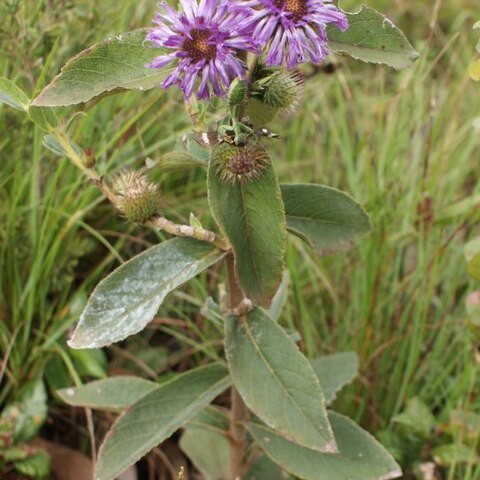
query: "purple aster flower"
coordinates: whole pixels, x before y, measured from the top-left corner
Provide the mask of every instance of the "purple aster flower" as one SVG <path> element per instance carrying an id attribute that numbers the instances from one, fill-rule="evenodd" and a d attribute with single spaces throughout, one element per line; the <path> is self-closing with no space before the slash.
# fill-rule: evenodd
<path id="1" fill-rule="evenodd" d="M 261 46 L 269 44 L 266 59 L 267 66 L 276 66 L 285 63 L 290 69 L 301 63 L 309 61 L 319 65 L 329 53 L 326 26 L 331 23 L 343 31 L 348 28 L 348 21 L 346 15 L 328 0 L 251 0 L 246 2 L 247 6 L 255 7 L 256 10 L 251 20 L 254 27 L 253 40 Z"/>
<path id="2" fill-rule="evenodd" d="M 173 72 L 167 76 L 162 85 L 164 89 L 174 84 L 179 85 L 187 99 L 192 95 L 196 80 L 198 80 L 198 98 L 207 100 L 210 96 L 210 86 L 216 96 L 223 96 L 234 77 L 245 77 L 246 65 L 237 55 L 239 50 L 256 51 L 251 35 L 253 30 L 251 19 L 254 10 L 239 4 L 236 0 L 199 0 L 180 0 L 184 12 L 177 12 L 164 2 L 160 3 L 160 10 L 154 21 L 156 25 L 147 36 L 147 40 L 153 42 L 155 46 L 171 50 L 153 60 L 147 67 L 161 68 L 177 58 L 178 63 Z"/>

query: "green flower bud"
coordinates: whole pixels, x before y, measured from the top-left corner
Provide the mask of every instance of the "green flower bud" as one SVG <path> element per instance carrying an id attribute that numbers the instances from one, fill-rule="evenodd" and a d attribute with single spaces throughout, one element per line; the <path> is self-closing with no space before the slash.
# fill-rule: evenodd
<path id="1" fill-rule="evenodd" d="M 258 83 L 261 85 L 261 99 L 265 104 L 283 111 L 292 111 L 297 108 L 303 85 L 303 81 L 299 73 L 294 71 L 279 70 Z"/>
<path id="2" fill-rule="evenodd" d="M 270 159 L 266 148 L 261 144 L 253 140 L 249 140 L 245 145 L 238 145 L 222 142 L 212 150 L 211 162 L 214 168 L 215 174 L 219 176 L 222 181 L 234 183 L 235 181 L 244 182 L 253 181 L 261 176 L 263 170 L 268 166 Z"/>
<path id="3" fill-rule="evenodd" d="M 228 95 L 228 105 L 230 109 L 237 106 L 241 104 L 245 97 L 247 89 L 244 80 L 237 78 L 231 84 L 229 88 Z"/>
<path id="4" fill-rule="evenodd" d="M 274 120 L 278 113 L 282 111 L 291 112 L 297 107 L 303 86 L 303 81 L 299 73 L 295 71 L 289 71 L 277 68 L 267 68 L 264 66 L 260 66 L 255 73 L 255 79 L 252 85 L 251 95 L 251 99 L 246 109 L 246 112 L 253 124 L 259 128 Z"/>
<path id="5" fill-rule="evenodd" d="M 118 175 L 114 180 L 112 185 L 112 189 L 115 195 L 115 205 L 122 214 L 130 221 L 134 223 L 143 223 L 160 212 L 160 198 L 158 186 L 149 181 L 147 177 L 133 170 L 126 170 Z"/>
<path id="6" fill-rule="evenodd" d="M 246 106 L 245 112 L 249 119 L 252 124 L 256 127 L 263 127 L 269 123 L 274 120 L 279 112 L 279 109 L 266 104 L 261 100 L 257 99 L 256 97 L 252 97 Z"/>

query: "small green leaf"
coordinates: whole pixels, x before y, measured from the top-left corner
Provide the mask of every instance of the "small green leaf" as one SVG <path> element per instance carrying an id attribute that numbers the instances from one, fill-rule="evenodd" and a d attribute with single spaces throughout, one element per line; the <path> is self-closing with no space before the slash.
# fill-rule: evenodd
<path id="1" fill-rule="evenodd" d="M 68 157 L 69 155 L 67 151 L 64 148 L 59 142 L 55 136 L 51 134 L 48 134 L 43 137 L 42 145 L 55 154 L 64 157 Z M 80 157 L 84 154 L 83 153 L 80 147 L 71 141 L 69 142 L 72 147 Z"/>
<path id="2" fill-rule="evenodd" d="M 282 281 L 274 297 L 271 305 L 267 312 L 268 316 L 277 323 L 281 315 L 283 309 L 286 303 L 288 295 L 288 288 L 290 281 L 290 276 L 288 271 L 285 271 L 283 277 Z"/>
<path id="3" fill-rule="evenodd" d="M 226 319 L 226 354 L 234 383 L 247 405 L 256 415 L 282 435 L 294 442 L 319 451 L 334 453 L 336 449 L 335 441 L 328 421 L 322 390 L 319 382 L 309 362 L 301 353 L 292 340 L 277 323 L 272 320 L 260 308 L 256 308 L 245 318 L 239 319 L 231 317 Z"/>
<path id="4" fill-rule="evenodd" d="M 146 90 L 158 86 L 165 77 L 170 73 L 171 69 L 151 69 L 144 66 L 160 54 L 158 49 L 150 47 L 145 42 L 147 29 L 141 29 L 119 35 L 101 42 L 82 52 L 70 60 L 64 67 L 60 73 L 33 101 L 32 105 L 42 107 L 48 106 L 53 107 L 73 105 L 86 102 L 103 94 L 111 92 L 130 90 Z"/>
<path id="5" fill-rule="evenodd" d="M 6 78 L 0 78 L 0 105 L 5 104 L 15 109 L 20 111 L 27 112 L 30 100 L 26 94 L 14 83 L 10 80 Z"/>
<path id="6" fill-rule="evenodd" d="M 17 472 L 36 480 L 42 480 L 47 478 L 50 472 L 50 467 L 51 461 L 50 457 L 47 452 L 41 451 L 30 456 L 23 460 L 14 463 L 15 468 Z"/>
<path id="7" fill-rule="evenodd" d="M 312 366 L 321 384 L 325 397 L 326 404 L 328 405 L 335 400 L 338 392 L 346 385 L 352 382 L 358 374 L 359 363 L 357 354 L 354 352 L 342 352 L 318 358 L 311 361 Z"/>
<path id="8" fill-rule="evenodd" d="M 436 423 L 435 419 L 428 407 L 420 398 L 414 397 L 408 401 L 405 411 L 393 417 L 392 421 L 404 425 L 409 429 L 421 435 L 425 438 L 430 438 L 433 429 Z"/>
<path id="9" fill-rule="evenodd" d="M 280 467 L 270 460 L 269 456 L 263 455 L 255 460 L 247 474 L 245 476 L 245 480 L 286 480 L 291 479 L 290 475 L 280 469 Z"/>
<path id="10" fill-rule="evenodd" d="M 47 396 L 44 384 L 40 379 L 27 384 L 21 389 L 15 402 L 9 405 L 2 411 L 1 418 L 5 420 L 9 424 L 14 425 L 14 438 L 16 442 L 26 442 L 32 439 L 38 432 L 44 423 L 47 417 Z"/>
<path id="11" fill-rule="evenodd" d="M 192 461 L 196 467 L 202 474 L 205 480 L 223 480 L 229 477 L 229 457 L 230 443 L 228 439 L 229 421 L 228 417 L 222 412 L 217 409 L 210 406 L 201 412 L 188 423 L 186 430 L 182 436 L 180 442 L 180 447 Z"/>
<path id="12" fill-rule="evenodd" d="M 146 394 L 159 387 L 159 384 L 139 378 L 130 376 L 118 376 L 88 383 L 82 386 L 63 389 L 57 392 L 61 399 L 66 403 L 73 406 L 83 407 L 87 407 L 95 409 L 111 411 L 120 411 L 133 404 Z"/>
<path id="13" fill-rule="evenodd" d="M 148 249 L 125 263 L 99 283 L 89 300 L 69 344 L 73 348 L 99 348 L 121 340 L 142 330 L 153 318 L 167 294 L 221 259 L 226 253 L 218 250 L 210 244 L 187 238 L 175 238 Z"/>
<path id="14" fill-rule="evenodd" d="M 229 450 L 230 446 L 227 437 L 218 433 L 206 430 L 202 430 L 204 431 L 187 429 L 182 436 L 180 440 L 180 447 L 190 459 L 202 475 L 205 480 L 223 480 L 229 477 Z"/>
<path id="15" fill-rule="evenodd" d="M 223 365 L 217 364 L 213 364 L 192 370 L 157 388 L 144 396 L 119 417 L 106 437 L 100 449 L 96 469 L 96 480 L 112 480 L 130 466 L 134 464 L 150 450 L 168 438 L 210 403 L 230 385 L 230 380 L 227 369 Z"/>
<path id="16" fill-rule="evenodd" d="M 87 350 L 70 350 L 69 354 L 72 356 L 77 374 L 81 377 L 90 377 L 93 379 L 103 378 L 107 376 L 108 361 L 105 352 L 99 349 L 89 349 Z"/>
<path id="17" fill-rule="evenodd" d="M 453 464 L 464 463 L 474 465 L 480 464 L 480 457 L 474 448 L 461 444 L 457 443 L 453 444 L 444 445 L 434 448 L 432 452 L 432 455 L 436 463 L 444 466 L 455 465 Z"/>
<path id="18" fill-rule="evenodd" d="M 152 164 L 151 167 L 156 168 L 166 173 L 186 170 L 194 168 L 202 168 L 206 167 L 206 162 L 186 151 L 172 151 L 162 156 L 160 160 Z"/>
<path id="19" fill-rule="evenodd" d="M 385 64 L 396 69 L 402 69 L 410 66 L 418 59 L 419 55 L 401 31 L 386 17 L 370 7 L 362 5 L 361 9 L 354 13 L 347 13 L 349 28 L 343 32 L 334 26 L 327 27 L 330 50 L 334 53 L 346 53 L 358 60 L 372 63 Z"/>
<path id="20" fill-rule="evenodd" d="M 476 280 L 480 281 L 480 237 L 472 240 L 465 245 L 465 256 L 467 260 L 467 270 L 469 275 Z"/>
<path id="21" fill-rule="evenodd" d="M 371 230 L 371 224 L 368 216 L 360 205 L 347 194 L 336 189 L 320 185 L 310 184 L 287 184 L 281 186 L 287 220 L 287 227 L 293 233 L 299 236 L 310 244 L 322 255 L 349 248 L 363 235 Z"/>
<path id="22" fill-rule="evenodd" d="M 54 111 L 50 108 L 46 107 L 44 108 L 31 106 L 28 111 L 30 119 L 41 128 L 46 131 L 50 131 L 54 129 L 58 126 L 58 119 Z"/>
<path id="23" fill-rule="evenodd" d="M 236 273 L 240 284 L 246 296 L 258 305 L 269 307 L 282 279 L 283 273 L 286 232 L 283 206 L 275 172 L 271 163 L 262 171 L 260 176 L 253 181 L 236 182 L 222 181 L 215 172 L 215 166 L 210 162 L 208 177 L 208 193 L 210 207 L 215 220 L 231 244 L 234 252 Z"/>
<path id="24" fill-rule="evenodd" d="M 322 453 L 294 444 L 281 436 L 266 426 L 255 423 L 249 423 L 246 427 L 260 446 L 274 462 L 301 479 L 306 480 L 344 480 L 348 479 L 361 480 L 388 480 L 400 477 L 402 473 L 399 466 L 382 445 L 348 418 L 333 412 L 329 412 L 329 416 L 339 451 L 336 455 Z"/>

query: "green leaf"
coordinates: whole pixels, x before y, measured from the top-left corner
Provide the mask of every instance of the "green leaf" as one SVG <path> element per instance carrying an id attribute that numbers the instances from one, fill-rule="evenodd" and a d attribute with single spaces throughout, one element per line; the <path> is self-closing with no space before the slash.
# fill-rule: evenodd
<path id="1" fill-rule="evenodd" d="M 18 395 L 17 401 L 7 406 L 3 411 L 1 417 L 9 424 L 14 425 L 14 440 L 17 442 L 25 442 L 31 440 L 38 432 L 44 423 L 47 417 L 47 396 L 44 384 L 41 380 L 37 380 L 25 385 L 21 390 Z"/>
<path id="2" fill-rule="evenodd" d="M 252 181 L 234 182 L 223 181 L 214 173 L 215 166 L 210 162 L 208 177 L 208 192 L 210 208 L 216 222 L 231 244 L 234 252 L 236 273 L 241 287 L 248 298 L 258 305 L 269 307 L 274 296 L 282 280 L 283 272 L 286 232 L 284 211 L 276 175 L 271 162 L 262 172 L 260 177 Z"/>
<path id="3" fill-rule="evenodd" d="M 34 454 L 23 460 L 14 463 L 15 468 L 17 472 L 34 479 L 41 480 L 47 478 L 50 472 L 50 465 L 51 461 L 50 457 L 47 452 L 43 451 Z"/>
<path id="4" fill-rule="evenodd" d="M 290 276 L 288 271 L 285 271 L 283 276 L 282 281 L 273 299 L 270 307 L 267 312 L 269 317 L 277 323 L 281 315 L 283 309 L 286 303 L 288 295 L 288 288 L 290 281 Z"/>
<path id="5" fill-rule="evenodd" d="M 420 398 L 414 397 L 408 401 L 405 411 L 393 417 L 392 421 L 404 425 L 409 429 L 421 435 L 425 438 L 430 438 L 433 429 L 436 423 L 435 419 L 428 407 Z"/>
<path id="6" fill-rule="evenodd" d="M 245 480 L 274 480 L 291 479 L 290 475 L 282 471 L 279 466 L 272 462 L 268 456 L 262 455 L 256 459 L 252 466 L 248 472 L 245 476 Z"/>
<path id="7" fill-rule="evenodd" d="M 101 42 L 82 52 L 70 60 L 64 67 L 59 74 L 33 101 L 31 105 L 53 107 L 73 105 L 86 102 L 105 93 L 129 90 L 145 90 L 157 87 L 172 69 L 152 69 L 144 67 L 162 52 L 145 44 L 147 29 L 141 29 L 119 35 Z"/>
<path id="8" fill-rule="evenodd" d="M 468 242 L 465 246 L 465 254 L 467 261 L 467 270 L 469 275 L 474 279 L 480 281 L 480 238 L 476 238 Z"/>
<path id="9" fill-rule="evenodd" d="M 194 168 L 201 168 L 206 167 L 206 162 L 186 151 L 172 151 L 162 156 L 160 160 L 152 164 L 150 168 L 157 168 L 163 172 L 167 173 L 186 170 Z"/>
<path id="10" fill-rule="evenodd" d="M 107 376 L 108 361 L 105 352 L 99 349 L 90 349 L 88 350 L 70 350 L 69 354 L 72 356 L 77 374 L 81 377 L 90 377 L 93 379 L 103 378 Z"/>
<path id="11" fill-rule="evenodd" d="M 117 376 L 88 383 L 82 386 L 63 389 L 57 392 L 61 399 L 69 405 L 111 411 L 120 411 L 133 404 L 146 394 L 159 387 L 159 384 L 136 377 L 128 376 Z"/>
<path id="12" fill-rule="evenodd" d="M 359 203 L 345 193 L 333 188 L 312 184 L 288 184 L 281 186 L 287 220 L 287 226 L 290 231 L 303 239 L 316 249 L 322 255 L 349 248 L 363 235 L 371 230 L 371 224 L 368 216 Z"/>
<path id="13" fill-rule="evenodd" d="M 346 385 L 352 382 L 358 374 L 359 363 L 357 354 L 354 352 L 342 352 L 318 358 L 310 362 L 321 384 L 325 397 L 326 404 L 328 405 L 335 400 L 338 392 Z"/>
<path id="14" fill-rule="evenodd" d="M 59 142 L 55 136 L 51 134 L 48 134 L 43 137 L 42 145 L 55 154 L 64 157 L 68 157 L 69 155 L 67 151 L 64 148 Z M 81 148 L 70 140 L 70 144 L 77 154 L 81 157 L 83 156 L 83 152 Z"/>
<path id="15" fill-rule="evenodd" d="M 234 383 L 247 405 L 256 415 L 282 435 L 294 442 L 319 451 L 334 453 L 336 449 L 335 442 L 328 420 L 322 391 L 318 380 L 309 362 L 301 353 L 292 340 L 277 323 L 272 320 L 259 308 L 255 308 L 248 316 L 241 319 L 230 317 L 226 319 L 226 354 Z"/>
<path id="16" fill-rule="evenodd" d="M 400 467 L 382 445 L 348 418 L 333 412 L 329 412 L 329 416 L 339 451 L 336 455 L 322 453 L 294 444 L 281 436 L 266 426 L 255 423 L 249 423 L 246 427 L 260 446 L 274 462 L 301 479 L 306 480 L 344 480 L 348 479 L 361 480 L 387 480 L 397 478 L 402 475 Z"/>
<path id="17" fill-rule="evenodd" d="M 0 105 L 5 104 L 15 109 L 20 111 L 27 112 L 30 101 L 27 95 L 13 82 L 6 78 L 0 78 Z"/>
<path id="18" fill-rule="evenodd" d="M 206 430 L 203 431 L 186 429 L 180 440 L 180 447 L 190 459 L 202 475 L 205 480 L 223 480 L 229 477 L 229 441 L 225 436 L 218 433 Z"/>
<path id="19" fill-rule="evenodd" d="M 53 109 L 49 108 L 43 108 L 31 106 L 28 111 L 30 119 L 35 123 L 41 128 L 46 131 L 50 131 L 54 129 L 58 126 L 58 119 Z"/>
<path id="20" fill-rule="evenodd" d="M 370 7 L 362 5 L 361 9 L 354 13 L 347 13 L 349 27 L 344 33 L 334 26 L 327 27 L 330 51 L 334 53 L 346 53 L 358 60 L 372 63 L 385 64 L 396 69 L 402 69 L 410 66 L 418 59 L 419 55 L 401 31 L 386 17 Z"/>
<path id="21" fill-rule="evenodd" d="M 73 348 L 99 348 L 121 340 L 142 330 L 153 318 L 167 294 L 221 259 L 225 254 L 208 243 L 186 238 L 175 238 L 148 249 L 125 263 L 99 283 L 89 300 L 72 337 L 68 344 Z"/>
<path id="22" fill-rule="evenodd" d="M 229 456 L 230 444 L 228 438 L 229 420 L 227 416 L 216 408 L 210 406 L 201 412 L 194 418 L 189 423 L 180 441 L 180 446 L 201 473 L 206 480 L 223 480 L 229 477 Z"/>
<path id="23" fill-rule="evenodd" d="M 157 388 L 144 396 L 119 417 L 106 437 L 100 449 L 96 470 L 96 480 L 112 480 L 127 468 L 135 463 L 150 450 L 168 438 L 210 403 L 230 385 L 230 380 L 227 369 L 223 365 L 217 364 L 213 364 L 192 370 Z"/>
<path id="24" fill-rule="evenodd" d="M 436 463 L 445 466 L 453 465 L 461 463 L 476 465 L 480 464 L 480 457 L 474 448 L 461 444 L 452 444 L 444 445 L 434 448 L 432 452 L 432 455 Z"/>

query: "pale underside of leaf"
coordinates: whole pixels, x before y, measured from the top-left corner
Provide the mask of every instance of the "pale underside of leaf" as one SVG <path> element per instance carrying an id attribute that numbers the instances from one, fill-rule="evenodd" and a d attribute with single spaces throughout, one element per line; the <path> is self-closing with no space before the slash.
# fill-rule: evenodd
<path id="1" fill-rule="evenodd" d="M 335 53 L 346 53 L 361 61 L 380 64 L 385 64 L 396 69 L 402 69 L 410 66 L 420 57 L 405 36 L 390 20 L 369 6 L 363 5 L 358 12 L 347 13 L 349 27 L 344 33 L 333 26 L 328 27 L 329 49 Z"/>
<path id="2" fill-rule="evenodd" d="M 92 294 L 69 344 L 73 348 L 99 348 L 121 340 L 142 330 L 153 318 L 167 294 L 221 259 L 225 254 L 208 243 L 186 238 L 176 238 L 152 247 L 124 264 L 100 282 Z"/>

